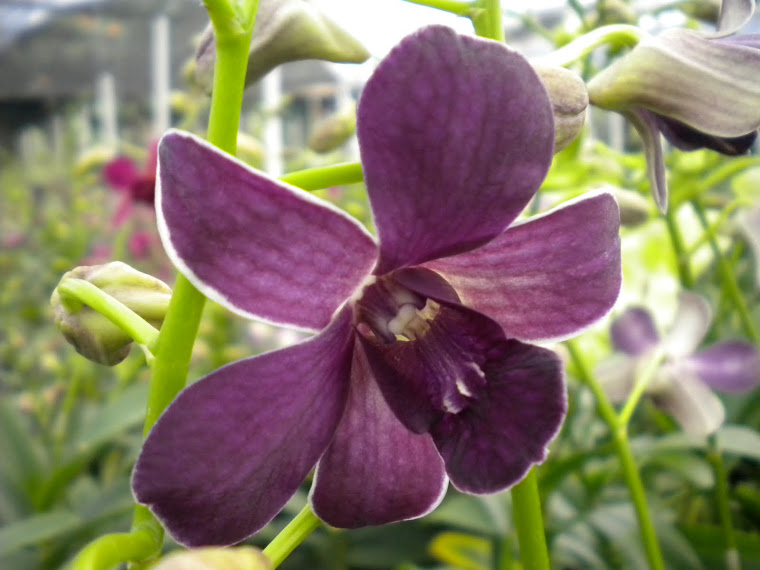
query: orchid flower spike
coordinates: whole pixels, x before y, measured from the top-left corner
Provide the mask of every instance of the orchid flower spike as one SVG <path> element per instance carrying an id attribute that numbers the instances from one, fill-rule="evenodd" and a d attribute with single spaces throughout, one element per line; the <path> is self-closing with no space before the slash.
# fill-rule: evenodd
<path id="1" fill-rule="evenodd" d="M 760 122 L 760 34 L 731 35 L 745 24 L 754 11 L 754 0 L 723 0 L 718 34 L 710 35 L 684 29 L 670 29 L 656 36 L 643 39 L 633 50 L 594 77 L 587 85 L 591 104 L 625 114 L 639 133 L 647 160 L 650 183 L 655 201 L 662 212 L 667 211 L 668 195 L 660 134 L 676 147 L 686 151 L 707 148 L 728 155 L 744 154 L 753 146 Z"/>
<path id="2" fill-rule="evenodd" d="M 661 350 L 666 357 L 647 389 L 657 405 L 673 416 L 686 432 L 695 436 L 704 437 L 714 432 L 722 425 L 725 415 L 723 404 L 712 390 L 730 393 L 746 393 L 760 386 L 760 353 L 752 344 L 741 341 L 725 341 L 697 351 L 699 345 L 708 331 L 711 318 L 710 307 L 702 297 L 685 291 L 680 297 L 679 307 L 669 332 L 662 338 L 658 333 L 651 315 L 646 309 L 639 307 L 630 308 L 614 321 L 611 328 L 611 335 L 614 347 L 621 354 L 601 365 L 598 375 L 612 401 L 621 402 L 627 398 L 636 381 L 638 370 L 651 356 L 655 350 Z"/>
<path id="3" fill-rule="evenodd" d="M 371 55 L 360 42 L 306 0 L 260 0 L 251 43 L 245 85 L 252 85 L 274 68 L 284 63 L 308 59 L 317 59 L 340 63 L 363 63 Z M 203 33 L 195 57 L 196 66 L 195 73 L 196 81 L 211 90 L 216 50 L 213 29 L 210 24 Z"/>
<path id="4" fill-rule="evenodd" d="M 498 42 L 461 35 L 436 25 L 407 37 L 382 61 L 364 88 L 357 110 L 357 136 L 378 239 L 373 238 L 360 223 L 328 203 L 244 165 L 197 138 L 175 130 L 166 134 L 159 148 L 158 218 L 161 236 L 173 263 L 207 296 L 241 315 L 313 331 L 318 334 L 296 345 L 226 365 L 183 391 L 151 430 L 134 470 L 133 489 L 137 499 L 150 508 L 179 542 L 192 546 L 234 544 L 255 533 L 277 514 L 316 465 L 309 501 L 316 515 L 333 527 L 356 528 L 424 516 L 441 501 L 449 480 L 464 493 L 493 493 L 509 488 L 545 457 L 566 413 L 565 383 L 559 357 L 528 342 L 572 336 L 610 311 L 621 287 L 619 211 L 610 193 L 591 193 L 531 220 L 514 221 L 538 190 L 553 158 L 554 122 L 551 103 L 541 80 L 525 58 Z"/>

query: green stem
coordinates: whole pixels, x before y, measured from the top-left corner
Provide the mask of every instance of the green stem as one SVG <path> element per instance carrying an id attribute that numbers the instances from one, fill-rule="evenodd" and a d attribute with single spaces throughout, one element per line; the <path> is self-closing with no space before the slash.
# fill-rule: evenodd
<path id="1" fill-rule="evenodd" d="M 425 6 L 452 13 L 461 16 L 469 16 L 473 9 L 474 2 L 470 2 L 453 0 L 403 0 L 409 3 Z"/>
<path id="2" fill-rule="evenodd" d="M 639 471 L 632 453 L 627 434 L 627 424 L 621 421 L 600 384 L 596 379 L 584 359 L 580 350 L 573 341 L 566 341 L 566 345 L 577 371 L 579 379 L 590 388 L 596 399 L 598 411 L 612 433 L 613 444 L 621 464 L 623 476 L 636 511 L 642 540 L 649 563 L 652 570 L 664 570 L 664 565 L 656 533 L 651 518 L 642 481 L 639 476 Z"/>
<path id="3" fill-rule="evenodd" d="M 625 404 L 618 417 L 619 425 L 627 426 L 640 400 L 653 378 L 663 359 L 664 355 L 661 351 L 655 351 L 650 357 L 642 371 L 637 374 L 636 382 Z"/>
<path id="4" fill-rule="evenodd" d="M 363 181 L 363 174 L 361 164 L 356 162 L 309 169 L 289 173 L 279 178 L 284 182 L 308 191 L 312 191 L 335 186 L 358 183 Z"/>
<path id="5" fill-rule="evenodd" d="M 718 246 L 716 238 L 711 228 L 703 207 L 699 200 L 692 200 L 692 206 L 706 234 L 718 267 L 719 275 L 724 289 L 728 294 L 738 314 L 745 333 L 756 345 L 760 346 L 760 334 L 756 327 L 730 265 L 723 255 Z"/>
<path id="6" fill-rule="evenodd" d="M 688 185 L 671 198 L 671 207 L 693 200 L 732 177 L 737 173 L 760 164 L 760 158 L 756 156 L 750 156 L 746 157 L 738 157 L 726 162 L 719 167 L 714 169 L 709 175 L 697 183 Z"/>
<path id="7" fill-rule="evenodd" d="M 716 492 L 716 498 L 720 522 L 726 548 L 726 565 L 729 570 L 741 570 L 741 562 L 735 536 L 730 509 L 729 494 L 727 475 L 721 451 L 718 446 L 716 438 L 713 434 L 709 439 L 708 459 L 713 467 L 715 475 L 717 487 Z"/>
<path id="8" fill-rule="evenodd" d="M 495 40 L 501 42 L 505 41 L 500 0 L 479 0 L 475 5 L 470 15 L 475 31 L 478 36 Z"/>
<path id="9" fill-rule="evenodd" d="M 640 42 L 647 34 L 641 29 L 635 26 L 624 24 L 615 24 L 598 28 L 583 35 L 566 45 L 551 53 L 531 60 L 535 64 L 551 66 L 566 66 L 580 59 L 601 45 L 610 44 L 617 47 L 622 45 L 633 46 Z"/>
<path id="10" fill-rule="evenodd" d="M 233 6 L 224 0 L 205 0 L 215 31 L 217 49 L 208 135 L 208 141 L 230 154 L 235 154 L 248 54 L 258 0 L 252 0 Z M 165 319 L 156 342 L 144 427 L 144 436 L 148 433 L 160 415 L 184 386 L 187 378 L 192 351 L 206 298 L 182 275 L 178 274 Z M 108 535 L 101 537 L 86 547 L 74 560 L 73 570 L 102 570 L 124 561 L 142 561 L 132 568 L 146 567 L 142 562 L 157 556 L 161 550 L 164 532 L 160 524 L 147 507 L 136 504 L 131 533 Z"/>
<path id="11" fill-rule="evenodd" d="M 75 310 L 81 310 L 81 304 L 85 304 L 106 317 L 126 333 L 139 344 L 144 345 L 151 349 L 154 345 L 159 335 L 159 331 L 139 315 L 122 303 L 93 284 L 83 279 L 67 278 L 58 285 L 57 289 L 66 307 Z"/>
<path id="12" fill-rule="evenodd" d="M 322 523 L 313 512 L 308 503 L 301 511 L 275 538 L 264 550 L 264 554 L 272 560 L 273 568 L 278 567 L 296 547 L 308 537 Z"/>
<path id="13" fill-rule="evenodd" d="M 677 269 L 681 285 L 686 288 L 692 288 L 694 285 L 694 279 L 689 265 L 690 257 L 686 249 L 676 218 L 676 214 L 677 208 L 671 207 L 665 215 L 664 218 L 670 239 L 672 248 L 676 259 Z"/>
<path id="14" fill-rule="evenodd" d="M 512 488 L 511 493 L 513 505 L 513 518 L 520 547 L 520 557 L 523 568 L 534 570 L 550 570 L 550 565 L 548 552 L 546 544 L 541 505 L 535 468 L 532 468 L 523 480 Z"/>

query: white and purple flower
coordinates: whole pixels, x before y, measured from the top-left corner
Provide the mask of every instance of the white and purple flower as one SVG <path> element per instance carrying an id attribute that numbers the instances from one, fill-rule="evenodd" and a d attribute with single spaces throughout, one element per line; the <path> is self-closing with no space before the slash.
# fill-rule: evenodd
<path id="1" fill-rule="evenodd" d="M 611 400 L 618 402 L 624 401 L 635 384 L 640 367 L 658 351 L 663 353 L 663 361 L 646 390 L 657 405 L 672 415 L 687 433 L 699 437 L 710 435 L 723 424 L 725 416 L 723 404 L 713 390 L 728 393 L 747 393 L 760 385 L 760 354 L 751 343 L 735 340 L 723 341 L 701 350 L 696 350 L 708 332 L 711 319 L 711 308 L 701 296 L 683 291 L 675 318 L 667 334 L 660 337 L 650 312 L 640 307 L 631 307 L 614 321 L 611 328 L 611 336 L 615 349 L 622 354 L 603 364 L 598 373 Z"/>
<path id="2" fill-rule="evenodd" d="M 559 430 L 567 408 L 561 360 L 552 352 L 525 342 L 570 337 L 608 313 L 618 296 L 621 280 L 618 208 L 610 193 L 593 193 L 526 221 L 514 221 L 535 194 L 551 163 L 554 144 L 552 107 L 541 81 L 526 60 L 500 43 L 456 34 L 445 27 L 428 27 L 405 39 L 379 66 L 365 88 L 358 107 L 357 129 L 364 173 L 378 235 L 375 240 L 355 219 L 309 194 L 256 171 L 189 134 L 173 131 L 164 136 L 159 149 L 158 219 L 164 245 L 177 267 L 207 296 L 241 315 L 318 332 L 303 343 L 224 366 L 182 392 L 151 430 L 134 471 L 133 486 L 138 501 L 149 506 L 179 542 L 188 545 L 233 544 L 256 532 L 277 514 L 316 465 L 310 500 L 315 513 L 331 526 L 351 528 L 415 518 L 430 512 L 441 500 L 449 480 L 465 493 L 492 493 L 511 487 L 546 456 L 546 447 Z"/>

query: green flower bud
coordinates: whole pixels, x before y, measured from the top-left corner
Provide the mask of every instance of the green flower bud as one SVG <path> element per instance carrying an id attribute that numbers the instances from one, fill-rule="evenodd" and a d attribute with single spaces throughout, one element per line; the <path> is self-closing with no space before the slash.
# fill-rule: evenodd
<path id="1" fill-rule="evenodd" d="M 129 352 L 132 338 L 102 314 L 76 300 L 62 295 L 57 287 L 50 298 L 56 324 L 66 339 L 81 355 L 97 363 L 112 366 L 124 360 Z M 104 265 L 78 267 L 64 274 L 61 283 L 68 279 L 80 279 L 90 283 L 120 302 L 157 328 L 161 326 L 171 295 L 171 289 L 164 283 L 156 278 L 136 270 L 121 262 L 112 262 Z"/>
<path id="2" fill-rule="evenodd" d="M 571 71 L 558 66 L 535 66 L 535 69 L 546 88 L 553 106 L 555 125 L 555 154 L 571 144 L 580 133 L 584 125 L 586 110 L 589 100 L 585 84 L 581 77 Z"/>
<path id="3" fill-rule="evenodd" d="M 260 0 L 251 43 L 246 79 L 246 86 L 254 83 L 275 67 L 287 62 L 309 59 L 319 59 L 334 62 L 363 63 L 370 55 L 361 43 L 330 19 L 304 0 Z M 212 85 L 215 50 L 213 28 L 209 25 L 202 35 L 196 54 L 196 81 L 210 90 Z"/>
<path id="4" fill-rule="evenodd" d="M 272 562 L 258 549 L 248 546 L 243 547 L 221 548 L 203 548 L 173 553 L 164 558 L 155 566 L 153 570 L 272 570 Z"/>
<path id="5" fill-rule="evenodd" d="M 308 142 L 308 147 L 312 150 L 319 153 L 325 153 L 337 149 L 348 140 L 355 131 L 356 127 L 356 118 L 355 105 L 348 108 L 323 119 L 316 124 Z"/>
<path id="6" fill-rule="evenodd" d="M 620 211 L 620 217 L 621 225 L 628 227 L 636 227 L 646 222 L 650 216 L 650 203 L 640 194 L 634 191 L 611 187 L 608 188 L 617 201 Z"/>

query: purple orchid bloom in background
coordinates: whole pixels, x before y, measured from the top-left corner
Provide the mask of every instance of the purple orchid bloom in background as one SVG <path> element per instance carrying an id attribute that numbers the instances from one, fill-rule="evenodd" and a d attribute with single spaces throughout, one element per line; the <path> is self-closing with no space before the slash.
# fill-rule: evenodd
<path id="1" fill-rule="evenodd" d="M 522 223 L 514 220 L 537 192 L 553 156 L 553 109 L 539 77 L 523 57 L 500 43 L 456 34 L 436 25 L 409 36 L 382 61 L 363 91 L 356 116 L 364 175 L 378 234 L 377 241 L 354 219 L 328 203 L 251 168 L 187 133 L 171 131 L 159 146 L 158 223 L 165 246 L 176 266 L 207 296 L 241 315 L 320 332 L 302 343 L 226 365 L 183 391 L 151 430 L 135 468 L 132 487 L 139 502 L 148 505 L 178 541 L 191 546 L 236 543 L 259 530 L 278 513 L 316 465 L 310 500 L 315 513 L 332 527 L 355 528 L 424 516 L 441 501 L 448 481 L 467 493 L 493 493 L 510 487 L 542 460 L 566 413 L 565 385 L 560 360 L 552 351 L 525 343 L 573 335 L 610 311 L 621 288 L 619 209 L 609 193 L 593 193 Z"/>
<path id="2" fill-rule="evenodd" d="M 685 29 L 671 29 L 643 40 L 626 55 L 596 75 L 587 85 L 591 104 L 623 113 L 639 133 L 646 156 L 651 188 L 656 203 L 662 212 L 667 210 L 668 195 L 660 133 L 675 147 L 687 151 L 706 148 L 728 155 L 736 155 L 748 152 L 756 140 L 760 117 L 760 34 L 732 35 L 750 19 L 755 9 L 754 0 L 723 0 L 717 34 L 712 36 Z"/>
<path id="3" fill-rule="evenodd" d="M 142 170 L 132 159 L 122 156 L 116 158 L 107 163 L 103 170 L 103 177 L 109 186 L 123 195 L 122 199 L 111 222 L 116 226 L 120 226 L 129 218 L 136 203 L 141 203 L 153 205 L 155 198 L 156 172 L 158 159 L 157 152 L 158 141 L 154 141 L 149 145 L 147 162 Z"/>
<path id="4" fill-rule="evenodd" d="M 685 431 L 693 436 L 704 437 L 716 431 L 723 423 L 725 416 L 723 404 L 712 390 L 738 394 L 748 392 L 760 385 L 760 354 L 752 344 L 741 341 L 724 341 L 699 351 L 695 351 L 708 331 L 711 318 L 711 309 L 702 297 L 685 291 L 680 297 L 679 307 L 669 332 L 663 338 L 659 335 L 651 315 L 646 309 L 639 307 L 630 308 L 614 321 L 611 328 L 611 337 L 615 348 L 622 355 L 603 364 L 597 372 L 611 400 L 621 402 L 627 398 L 636 381 L 639 368 L 658 350 L 663 352 L 664 360 L 647 389 L 656 404 L 673 416 Z"/>

